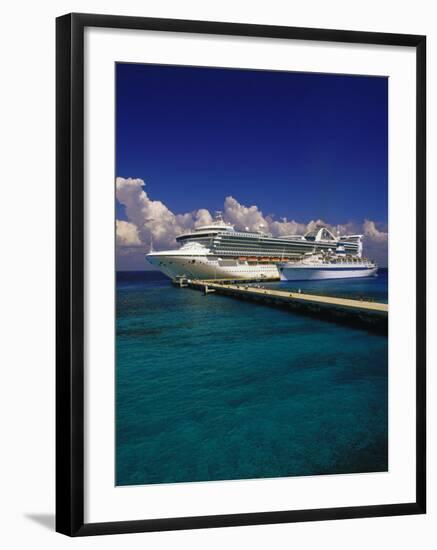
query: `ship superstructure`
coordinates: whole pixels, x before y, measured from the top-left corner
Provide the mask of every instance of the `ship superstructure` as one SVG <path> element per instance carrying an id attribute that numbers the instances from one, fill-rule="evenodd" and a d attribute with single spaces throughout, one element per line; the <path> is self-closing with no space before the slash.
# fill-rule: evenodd
<path id="1" fill-rule="evenodd" d="M 328 253 L 336 250 L 341 245 L 349 256 L 361 257 L 362 251 L 361 235 L 334 236 L 326 227 L 318 227 L 304 235 L 296 235 L 276 237 L 262 231 L 235 230 L 233 226 L 224 222 L 221 213 L 217 212 L 214 221 L 210 224 L 199 227 L 192 231 L 180 235 L 175 239 L 182 245 L 179 249 L 155 252 L 151 250 L 146 259 L 171 278 L 182 276 L 201 279 L 238 278 L 246 279 L 279 278 L 277 263 L 297 259 L 308 253 L 314 253 L 323 251 Z"/>

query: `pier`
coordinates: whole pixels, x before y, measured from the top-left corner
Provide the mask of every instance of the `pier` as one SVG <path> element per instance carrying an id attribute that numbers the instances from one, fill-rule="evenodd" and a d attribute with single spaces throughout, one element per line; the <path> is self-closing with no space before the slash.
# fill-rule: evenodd
<path id="1" fill-rule="evenodd" d="M 194 280 L 186 279 L 184 286 L 201 291 L 205 294 L 214 293 L 240 299 L 252 301 L 267 305 L 287 308 L 297 313 L 308 315 L 321 319 L 340 323 L 365 329 L 384 334 L 388 333 L 388 304 L 370 301 L 319 295 L 308 294 L 294 291 L 276 290 L 259 286 L 248 286 L 247 282 L 242 281 L 208 280 Z M 251 280 L 251 285 L 255 282 Z"/>

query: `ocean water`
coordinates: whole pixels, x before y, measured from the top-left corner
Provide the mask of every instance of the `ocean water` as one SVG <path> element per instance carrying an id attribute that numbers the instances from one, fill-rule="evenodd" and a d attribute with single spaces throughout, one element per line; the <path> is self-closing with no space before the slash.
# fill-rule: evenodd
<path id="1" fill-rule="evenodd" d="M 150 272 L 118 272 L 117 280 L 116 365 L 116 484 L 125 485 L 241 479 L 386 471 L 388 464 L 388 342 L 386 337 L 277 309 L 213 294 L 206 296 L 196 290 L 173 288 L 165 275 Z M 364 297 L 387 302 L 387 272 L 382 270 L 377 278 L 360 280 L 270 284 L 334 295 Z"/>

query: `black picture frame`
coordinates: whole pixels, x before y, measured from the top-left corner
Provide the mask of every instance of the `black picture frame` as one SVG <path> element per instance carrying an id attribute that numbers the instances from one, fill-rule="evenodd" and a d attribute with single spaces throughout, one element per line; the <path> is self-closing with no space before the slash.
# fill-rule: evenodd
<path id="1" fill-rule="evenodd" d="M 71 536 L 78 536 L 248 525 L 416 514 L 423 514 L 426 510 L 426 391 L 425 348 L 426 313 L 425 306 L 426 270 L 425 243 L 426 211 L 425 205 L 426 121 L 426 36 L 214 22 L 87 14 L 66 14 L 56 20 L 56 122 L 57 144 L 56 152 L 57 212 L 56 268 L 57 272 L 56 309 L 56 531 Z M 416 167 L 417 219 L 416 312 L 416 501 L 405 503 L 318 509 L 218 515 L 97 523 L 84 523 L 84 176 L 84 31 L 85 27 L 98 27 L 223 35 L 401 46 L 415 49 L 417 65 L 416 84 Z"/>

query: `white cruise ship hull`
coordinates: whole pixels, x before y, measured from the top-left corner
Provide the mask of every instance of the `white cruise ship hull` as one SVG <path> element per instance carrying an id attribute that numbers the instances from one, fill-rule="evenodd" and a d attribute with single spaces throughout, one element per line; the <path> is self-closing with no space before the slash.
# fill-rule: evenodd
<path id="1" fill-rule="evenodd" d="M 294 281 L 317 280 L 335 279 L 358 278 L 370 277 L 375 275 L 377 271 L 377 267 L 364 266 L 362 267 L 343 267 L 337 266 L 333 267 L 327 266 L 322 267 L 318 266 L 313 267 L 303 266 L 279 266 L 280 279 L 283 281 Z"/>
<path id="2" fill-rule="evenodd" d="M 222 259 L 214 256 L 186 255 L 159 252 L 147 254 L 147 260 L 171 279 L 182 276 L 194 279 L 266 279 L 279 278 L 278 270 L 275 263 L 258 263 L 254 265 L 249 262 L 230 259 Z"/>

